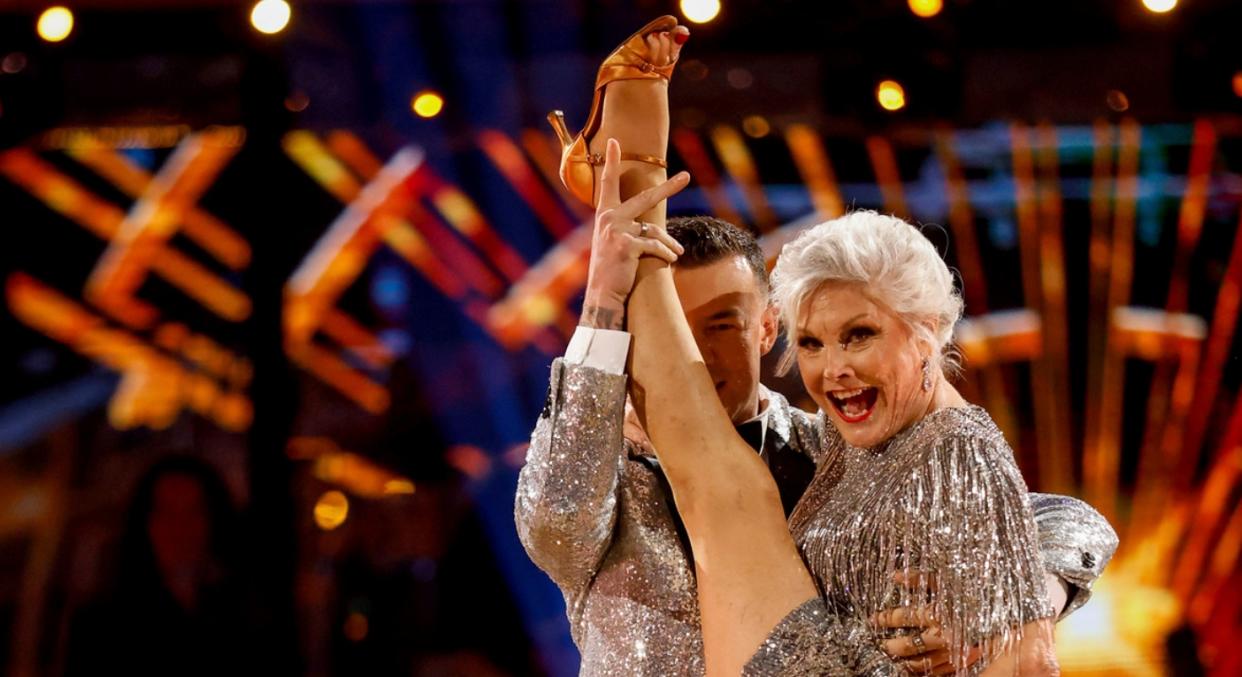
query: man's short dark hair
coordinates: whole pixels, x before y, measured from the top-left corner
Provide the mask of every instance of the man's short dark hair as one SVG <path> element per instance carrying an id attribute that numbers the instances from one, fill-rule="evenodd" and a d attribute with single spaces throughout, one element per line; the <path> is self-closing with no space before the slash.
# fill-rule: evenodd
<path id="1" fill-rule="evenodd" d="M 703 215 L 669 218 L 667 225 L 667 232 L 684 247 L 685 251 L 678 258 L 676 266 L 687 268 L 709 265 L 734 256 L 741 256 L 754 273 L 761 290 L 766 293 L 770 287 L 764 254 L 755 236 L 747 230 L 718 218 Z"/>

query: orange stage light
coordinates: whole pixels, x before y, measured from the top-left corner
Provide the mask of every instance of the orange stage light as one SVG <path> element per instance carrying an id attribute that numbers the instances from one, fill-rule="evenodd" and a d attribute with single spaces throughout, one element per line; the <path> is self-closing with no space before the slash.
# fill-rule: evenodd
<path id="1" fill-rule="evenodd" d="M 811 126 L 803 124 L 794 124 L 785 129 L 786 141 L 792 157 L 809 192 L 817 213 L 824 219 L 835 218 L 845 213 L 844 201 L 840 193 L 835 173 L 826 153 L 820 135 Z"/>
<path id="2" fill-rule="evenodd" d="M 876 98 L 881 107 L 889 111 L 897 111 L 903 109 L 906 105 L 906 96 L 903 86 L 895 80 L 884 80 L 877 85 L 876 92 Z"/>
<path id="3" fill-rule="evenodd" d="M 939 14 L 943 8 L 943 0 L 908 0 L 908 5 L 911 11 L 917 16 L 921 18 L 930 18 Z"/>
<path id="4" fill-rule="evenodd" d="M 337 490 L 329 490 L 321 495 L 314 506 L 313 513 L 314 521 L 322 530 L 329 531 L 335 529 L 343 524 L 348 516 L 350 506 L 347 497 L 341 492 Z"/>
<path id="5" fill-rule="evenodd" d="M 747 206 L 761 232 L 769 232 L 777 227 L 778 219 L 767 200 L 755 161 L 746 145 L 743 137 L 733 127 L 726 125 L 717 125 L 710 131 L 710 137 L 723 166 L 730 176 L 740 187 Z"/>
<path id="6" fill-rule="evenodd" d="M 109 403 L 109 419 L 116 428 L 125 429 L 142 426 L 160 429 L 170 426 L 182 409 L 187 408 L 215 422 L 226 430 L 241 431 L 249 427 L 253 416 L 251 405 L 244 395 L 234 390 L 223 388 L 205 371 L 188 370 L 180 361 L 126 331 L 109 327 L 105 321 L 49 287 L 22 273 L 14 273 L 8 279 L 6 289 L 8 306 L 13 315 L 25 324 L 93 360 L 122 374 L 121 384 Z"/>

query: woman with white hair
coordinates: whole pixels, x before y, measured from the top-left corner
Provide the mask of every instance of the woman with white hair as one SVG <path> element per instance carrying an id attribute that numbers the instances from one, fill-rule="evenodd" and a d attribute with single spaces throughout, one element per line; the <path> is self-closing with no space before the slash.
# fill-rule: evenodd
<path id="1" fill-rule="evenodd" d="M 1050 637 L 1052 613 L 1045 598 L 1035 524 L 1026 503 L 1027 490 L 1005 439 L 984 409 L 968 404 L 945 376 L 958 366 L 950 339 L 963 305 L 947 266 L 922 232 L 897 218 L 861 210 L 811 228 L 783 250 L 773 274 L 774 297 L 782 313 L 790 349 L 782 363 L 784 370 L 796 362 L 805 388 L 843 438 L 830 472 L 813 483 L 790 524 L 818 587 L 834 607 L 866 617 L 892 605 L 893 597 L 911 593 L 894 585 L 893 571 L 920 572 L 913 593 L 950 639 L 947 650 L 960 666 L 971 646 L 979 644 L 986 664 L 1004 672 L 1019 664 L 1040 673 L 1055 669 Z"/>
<path id="2" fill-rule="evenodd" d="M 772 278 L 791 346 L 785 368 L 796 362 L 807 390 L 840 435 L 786 528 L 778 492 L 762 461 L 737 435 L 722 408 L 681 310 L 667 266 L 642 265 L 626 311 L 633 337 L 633 395 L 671 487 L 694 554 L 708 674 L 853 674 L 823 638 L 845 616 L 882 626 L 901 625 L 875 616 L 894 607 L 914 607 L 939 626 L 911 638 L 912 644 L 943 643 L 948 670 L 961 674 L 1049 674 L 1057 671 L 1051 636 L 1053 612 L 1045 593 L 1035 525 L 1026 501 L 1027 490 L 1004 438 L 983 409 L 968 404 L 944 376 L 956 365 L 950 337 L 963 307 L 949 271 L 929 241 L 911 224 L 872 212 L 856 212 L 812 228 L 784 248 Z M 634 219 L 658 200 L 649 192 L 621 202 L 617 185 L 621 148 L 608 144 L 597 217 L 602 222 Z M 886 666 L 867 666 L 868 674 L 899 674 L 905 666 L 896 661 Z"/>

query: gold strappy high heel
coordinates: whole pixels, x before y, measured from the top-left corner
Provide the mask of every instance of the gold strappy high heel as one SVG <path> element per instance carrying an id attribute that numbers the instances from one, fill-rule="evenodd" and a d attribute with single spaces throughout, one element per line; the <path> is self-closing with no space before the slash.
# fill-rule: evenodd
<path id="1" fill-rule="evenodd" d="M 587 123 L 576 137 L 570 136 L 561 110 L 552 111 L 547 117 L 563 147 L 560 169 L 561 180 L 571 194 L 587 205 L 595 207 L 595 168 L 604 164 L 603 154 L 590 153 L 589 141 L 598 130 L 602 120 L 604 87 L 617 80 L 654 79 L 668 79 L 676 66 L 676 59 L 665 66 L 657 66 L 648 59 L 645 37 L 653 33 L 671 31 L 677 26 L 677 18 L 667 15 L 654 20 L 628 38 L 604 60 L 598 72 L 591 106 Z M 623 152 L 620 159 L 645 162 L 664 168 L 668 166 L 664 159 L 649 155 Z"/>

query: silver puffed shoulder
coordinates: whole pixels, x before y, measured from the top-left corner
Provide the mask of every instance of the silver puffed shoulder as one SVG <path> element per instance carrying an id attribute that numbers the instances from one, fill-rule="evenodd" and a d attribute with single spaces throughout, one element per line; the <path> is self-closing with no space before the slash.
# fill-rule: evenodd
<path id="1" fill-rule="evenodd" d="M 1058 619 L 1063 619 L 1089 601 L 1093 585 L 1115 553 L 1119 543 L 1115 530 L 1100 513 L 1083 501 L 1068 496 L 1032 493 L 1030 499 L 1038 528 L 1042 555 L 1046 569 L 1068 583 L 1070 587 L 1068 600 Z"/>

